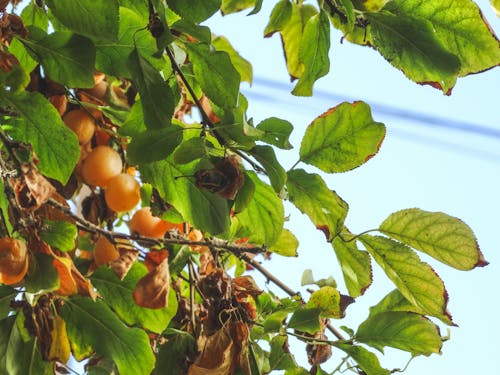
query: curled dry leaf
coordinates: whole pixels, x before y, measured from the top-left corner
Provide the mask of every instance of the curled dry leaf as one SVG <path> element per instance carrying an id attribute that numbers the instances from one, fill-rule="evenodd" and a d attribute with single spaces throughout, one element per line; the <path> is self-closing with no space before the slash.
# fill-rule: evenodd
<path id="1" fill-rule="evenodd" d="M 134 249 L 119 247 L 118 249 L 120 256 L 115 260 L 110 263 L 109 266 L 120 280 L 123 280 L 138 257 L 139 255 L 139 251 Z"/>
<path id="2" fill-rule="evenodd" d="M 16 200 L 20 207 L 29 210 L 36 210 L 52 196 L 57 191 L 44 176 L 40 174 L 34 165 L 29 164 L 22 167 L 22 177 L 15 183 L 14 187 L 16 198 Z"/>
<path id="3" fill-rule="evenodd" d="M 19 65 L 19 62 L 15 56 L 9 53 L 4 51 L 0 51 L 0 70 L 1 70 L 6 73 L 12 70 L 12 69 L 15 65 Z"/>
<path id="4" fill-rule="evenodd" d="M 240 159 L 235 155 L 230 155 L 230 156 L 220 159 L 212 169 L 202 169 L 197 171 L 194 176 L 196 180 L 195 182 L 198 187 L 219 195 L 226 199 L 234 200 L 238 191 L 242 187 L 244 180 L 244 175 L 240 167 Z"/>
<path id="5" fill-rule="evenodd" d="M 313 366 L 316 366 L 327 361 L 331 357 L 332 353 L 332 349 L 330 345 L 308 344 L 306 347 L 307 354 L 309 363 Z M 313 335 L 312 338 L 322 340 L 326 340 L 327 338 L 324 332 L 325 326 L 323 323 L 323 330 Z"/>
<path id="6" fill-rule="evenodd" d="M 149 251 L 146 255 L 144 261 L 144 263 L 149 271 L 151 271 L 157 266 L 165 259 L 167 258 L 169 254 L 168 250 L 152 250 L 154 251 Z"/>
<path id="7" fill-rule="evenodd" d="M 168 304 L 168 295 L 170 287 L 170 275 L 169 271 L 168 258 L 166 258 L 156 267 L 142 278 L 139 281 L 133 293 L 133 297 L 136 304 L 142 307 L 154 309 L 158 309 L 166 307 Z"/>

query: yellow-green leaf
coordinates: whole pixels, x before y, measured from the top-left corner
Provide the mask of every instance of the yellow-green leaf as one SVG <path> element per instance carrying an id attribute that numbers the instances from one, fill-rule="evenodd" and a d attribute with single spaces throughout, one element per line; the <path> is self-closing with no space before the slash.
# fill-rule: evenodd
<path id="1" fill-rule="evenodd" d="M 415 208 L 398 211 L 392 214 L 379 226 L 381 232 L 433 257 L 443 263 L 460 270 L 469 270 L 475 267 L 480 267 L 488 264 L 485 260 L 479 248 L 476 237 L 468 225 L 459 219 L 440 212 L 430 212 Z"/>
<path id="2" fill-rule="evenodd" d="M 319 308 L 321 311 L 320 316 L 326 318 L 333 318 L 340 319 L 345 315 L 341 308 L 340 304 L 341 300 L 339 291 L 335 288 L 331 286 L 324 286 L 318 290 L 313 292 L 308 301 L 305 307 L 312 308 Z"/>
<path id="3" fill-rule="evenodd" d="M 447 301 L 447 293 L 443 282 L 432 268 L 426 263 L 422 262 L 414 251 L 405 245 L 385 237 L 364 235 L 359 238 L 375 260 L 408 301 L 421 309 L 428 315 L 440 318 L 449 315 L 446 309 Z"/>
<path id="4" fill-rule="evenodd" d="M 367 375 L 390 375 L 391 372 L 381 367 L 380 363 L 376 355 L 368 350 L 361 346 L 351 345 L 342 343 L 342 344 L 337 345 L 337 347 L 348 354 L 358 365 Z"/>
<path id="5" fill-rule="evenodd" d="M 269 21 L 265 28 L 264 33 L 264 37 L 270 37 L 274 32 L 279 31 L 286 25 L 292 13 L 292 2 L 289 0 L 281 0 L 276 4 L 271 13 Z"/>
<path id="6" fill-rule="evenodd" d="M 276 242 L 269 249 L 269 251 L 283 256 L 292 257 L 298 257 L 297 250 L 299 244 L 298 240 L 292 232 L 284 228 L 281 234 Z"/>
<path id="7" fill-rule="evenodd" d="M 231 44 L 228 39 L 223 36 L 217 36 L 212 39 L 212 44 L 218 51 L 222 51 L 226 52 L 229 56 L 234 67 L 237 70 L 241 77 L 241 81 L 245 81 L 251 84 L 253 77 L 253 72 L 251 63 L 240 55 L 234 48 Z"/>
<path id="8" fill-rule="evenodd" d="M 315 166 L 328 173 L 337 172 L 344 172 L 355 168 L 363 164 L 377 153 L 385 136 L 385 124 L 373 121 L 370 108 L 365 102 L 358 101 L 353 103 L 344 102 L 326 112 L 318 117 L 309 125 L 303 138 L 300 150 L 300 157 L 301 161 Z"/>
<path id="9" fill-rule="evenodd" d="M 390 311 L 371 316 L 360 325 L 355 336 L 356 340 L 382 351 L 384 347 L 388 346 L 410 352 L 413 356 L 420 355 L 429 355 L 433 353 L 440 353 L 442 342 L 438 327 L 428 319 L 421 315 L 409 312 L 400 312 Z"/>

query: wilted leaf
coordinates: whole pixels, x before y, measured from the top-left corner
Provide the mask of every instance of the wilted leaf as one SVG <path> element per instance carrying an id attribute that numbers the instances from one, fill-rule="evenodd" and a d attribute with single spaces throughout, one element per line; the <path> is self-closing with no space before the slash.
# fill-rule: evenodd
<path id="1" fill-rule="evenodd" d="M 37 170 L 34 165 L 25 165 L 23 168 L 23 177 L 15 183 L 14 188 L 17 201 L 20 207 L 30 210 L 36 210 L 52 196 L 56 191 L 53 185 L 43 176 Z"/>
<path id="2" fill-rule="evenodd" d="M 133 293 L 134 300 L 138 306 L 154 309 L 160 309 L 168 306 L 168 296 L 170 288 L 170 274 L 169 272 L 168 257 L 150 272 L 140 279 Z"/>
<path id="3" fill-rule="evenodd" d="M 324 233 L 328 241 L 331 241 L 340 231 L 343 227 L 348 208 L 347 203 L 340 198 L 334 191 L 329 189 L 323 179 L 318 174 L 310 174 L 301 169 L 295 169 L 288 172 L 287 187 L 290 201 L 302 212 L 307 214 L 316 227 Z"/>
<path id="4" fill-rule="evenodd" d="M 370 108 L 366 103 L 358 101 L 351 104 L 346 102 L 330 109 L 315 119 L 308 127 L 301 144 L 300 153 L 301 161 L 315 166 L 328 173 L 335 172 L 344 172 L 355 168 L 363 164 L 377 153 L 385 136 L 385 124 L 373 121 Z"/>
<path id="5" fill-rule="evenodd" d="M 351 297 L 355 298 L 363 294 L 371 284 L 373 279 L 371 264 L 371 258 L 367 252 L 358 249 L 355 241 L 345 242 L 339 237 L 337 237 L 333 240 L 332 245 L 342 270 L 345 283 Z"/>
<path id="6" fill-rule="evenodd" d="M 51 333 L 52 340 L 49 353 L 49 360 L 53 361 L 56 360 L 62 363 L 68 363 L 70 356 L 70 345 L 67 334 L 66 329 L 66 324 L 65 320 L 58 315 L 54 316 L 54 327 Z"/>
<path id="7" fill-rule="evenodd" d="M 400 312 L 390 311 L 371 316 L 360 325 L 355 336 L 357 341 L 364 343 L 382 351 L 385 345 L 410 352 L 413 356 L 420 355 L 429 355 L 433 353 L 440 353 L 442 342 L 438 327 L 428 319 L 421 315 L 409 312 Z"/>
<path id="8" fill-rule="evenodd" d="M 123 280 L 137 259 L 139 255 L 139 251 L 134 249 L 122 249 L 121 247 L 120 251 L 120 256 L 109 264 L 110 269 L 113 271 L 120 280 Z"/>
<path id="9" fill-rule="evenodd" d="M 402 244 L 385 237 L 364 235 L 359 238 L 366 247 L 368 251 L 404 296 L 412 303 L 423 310 L 426 314 L 446 320 L 449 320 L 449 314 L 446 308 L 448 300 L 447 292 L 443 282 L 435 272 L 428 264 L 421 261 L 418 256 L 413 250 Z"/>
<path id="10" fill-rule="evenodd" d="M 469 226 L 459 219 L 440 212 L 431 212 L 414 208 L 399 211 L 390 215 L 380 226 L 381 232 L 423 252 L 452 267 L 462 270 L 466 270 L 487 265 L 477 243 L 477 239 Z"/>

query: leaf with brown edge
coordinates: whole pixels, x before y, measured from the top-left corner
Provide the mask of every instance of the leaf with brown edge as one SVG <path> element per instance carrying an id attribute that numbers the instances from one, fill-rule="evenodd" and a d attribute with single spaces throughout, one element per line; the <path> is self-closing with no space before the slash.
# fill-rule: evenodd
<path id="1" fill-rule="evenodd" d="M 119 248 L 120 256 L 109 264 L 109 266 L 117 276 L 121 280 L 123 280 L 134 263 L 137 259 L 139 255 L 139 251 L 134 249 Z"/>
<path id="2" fill-rule="evenodd" d="M 71 260 L 66 258 L 59 258 L 55 257 L 53 261 L 53 264 L 59 275 L 60 287 L 53 293 L 63 296 L 69 296 L 77 293 L 78 291 L 76 283 L 71 273 Z"/>
<path id="3" fill-rule="evenodd" d="M 56 191 L 52 184 L 43 176 L 38 171 L 33 165 L 25 165 L 22 167 L 23 177 L 15 183 L 14 188 L 17 201 L 20 207 L 29 210 L 36 210 L 52 196 Z"/>
<path id="4" fill-rule="evenodd" d="M 138 282 L 133 294 L 133 298 L 138 306 L 154 309 L 165 308 L 168 304 L 168 294 L 170 286 L 170 275 L 169 271 L 168 258 L 165 258 L 160 264 L 147 274 Z"/>

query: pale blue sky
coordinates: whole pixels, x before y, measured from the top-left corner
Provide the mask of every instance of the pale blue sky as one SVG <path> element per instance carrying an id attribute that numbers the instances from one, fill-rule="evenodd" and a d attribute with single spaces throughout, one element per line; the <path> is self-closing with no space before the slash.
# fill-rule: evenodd
<path id="1" fill-rule="evenodd" d="M 405 373 L 409 375 L 434 374 L 485 374 L 495 370 L 500 330 L 497 320 L 499 306 L 496 290 L 500 280 L 500 271 L 497 232 L 499 228 L 500 199 L 498 195 L 500 163 L 500 95 L 500 73 L 498 69 L 460 79 L 449 98 L 434 89 L 417 85 L 406 79 L 403 74 L 391 66 L 376 52 L 370 49 L 339 42 L 341 33 L 332 33 L 331 72 L 314 86 L 323 93 L 331 93 L 331 97 L 294 98 L 289 93 L 293 87 L 289 82 L 278 36 L 263 40 L 262 33 L 274 2 L 265 1 L 263 9 L 257 16 L 232 15 L 222 18 L 217 16 L 208 23 L 214 33 L 225 35 L 242 55 L 253 63 L 256 80 L 251 89 L 243 89 L 250 102 L 248 115 L 258 121 L 274 115 L 289 120 L 295 128 L 292 138 L 293 151 L 278 154 L 281 162 L 288 168 L 296 161 L 301 137 L 307 125 L 318 115 L 343 100 L 362 99 L 370 104 L 384 104 L 411 111 L 489 127 L 497 130 L 497 137 L 489 137 L 435 127 L 374 112 L 374 119 L 386 123 L 388 132 L 379 154 L 362 167 L 348 173 L 324 176 L 330 187 L 335 190 L 351 205 L 346 224 L 355 232 L 377 227 L 390 213 L 404 208 L 417 207 L 431 211 L 442 211 L 461 218 L 473 228 L 485 257 L 491 263 L 488 267 L 467 272 L 453 270 L 425 257 L 445 281 L 450 298 L 449 308 L 460 327 L 451 329 L 451 340 L 444 344 L 442 355 L 415 359 Z M 299 289 L 302 269 L 311 268 L 317 278 L 333 275 L 344 292 L 343 280 L 333 252 L 323 237 L 300 212 L 287 205 L 290 222 L 286 224 L 298 236 L 301 243 L 298 259 L 276 258 L 264 264 L 293 288 Z M 356 328 L 367 316 L 368 308 L 393 288 L 376 265 L 374 285 L 347 310 L 347 318 L 332 323 Z M 381 363 L 391 368 L 404 366 L 408 355 L 399 356 L 399 351 L 387 349 Z M 500 23 L 486 1 L 478 1 L 484 14 L 498 34 Z M 336 352 L 325 369 L 332 370 L 343 353 Z M 269 87 L 266 80 L 277 81 L 289 89 Z M 305 364 L 305 355 L 299 352 L 298 359 Z"/>

